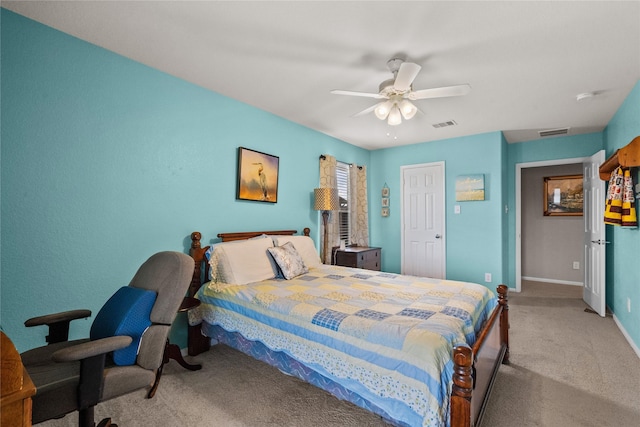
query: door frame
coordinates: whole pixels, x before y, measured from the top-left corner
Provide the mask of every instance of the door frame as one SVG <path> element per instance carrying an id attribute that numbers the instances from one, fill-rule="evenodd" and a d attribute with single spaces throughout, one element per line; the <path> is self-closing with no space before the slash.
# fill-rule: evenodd
<path id="1" fill-rule="evenodd" d="M 581 164 L 590 159 L 590 155 L 589 157 L 570 158 L 520 163 L 516 163 L 515 178 L 515 219 L 516 223 L 515 246 L 515 279 L 516 283 L 515 292 L 521 292 L 522 280 L 522 258 L 522 240 L 521 236 L 522 230 L 522 218 L 521 220 L 522 210 L 521 179 L 522 169 L 534 167 L 551 166 L 575 164 Z"/>
<path id="2" fill-rule="evenodd" d="M 401 221 L 400 225 L 401 229 L 401 274 L 404 274 L 405 268 L 405 253 L 404 246 L 405 235 L 404 231 L 405 225 L 404 200 L 405 196 L 404 187 L 404 175 L 406 169 L 411 169 L 427 167 L 440 166 L 442 171 L 442 183 L 443 205 L 440 210 L 442 217 L 442 226 L 443 230 L 442 235 L 442 263 L 443 279 L 447 278 L 446 269 L 446 263 L 447 259 L 446 254 L 446 240 L 447 236 L 446 229 L 446 202 L 447 198 L 446 185 L 446 176 L 445 161 L 436 161 L 425 163 L 400 166 L 400 197 L 400 209 Z"/>

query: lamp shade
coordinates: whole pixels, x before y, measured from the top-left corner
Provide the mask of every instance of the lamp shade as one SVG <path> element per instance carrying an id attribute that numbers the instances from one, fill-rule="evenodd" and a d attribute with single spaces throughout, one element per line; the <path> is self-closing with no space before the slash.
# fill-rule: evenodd
<path id="1" fill-rule="evenodd" d="M 338 192 L 336 188 L 315 188 L 314 191 L 314 209 L 317 210 L 327 211 L 334 210 L 339 210 L 339 201 Z"/>
<path id="2" fill-rule="evenodd" d="M 393 104 L 391 100 L 386 100 L 388 101 L 381 102 L 378 104 L 374 110 L 374 112 L 377 118 L 381 120 L 385 120 L 389 114 L 390 111 Z"/>
<path id="3" fill-rule="evenodd" d="M 414 117 L 417 111 L 417 107 L 414 105 L 408 100 L 404 99 L 400 104 L 400 110 L 405 120 L 409 120 Z"/>
<path id="4" fill-rule="evenodd" d="M 387 123 L 391 126 L 395 126 L 401 124 L 402 120 L 401 118 L 401 114 L 400 110 L 397 105 L 394 105 L 391 110 L 389 114 Z"/>

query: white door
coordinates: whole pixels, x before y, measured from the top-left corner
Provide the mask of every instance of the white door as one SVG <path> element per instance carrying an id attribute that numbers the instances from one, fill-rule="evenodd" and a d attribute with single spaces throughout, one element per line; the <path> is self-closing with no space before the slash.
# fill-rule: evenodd
<path id="1" fill-rule="evenodd" d="M 444 279 L 446 274 L 445 265 L 445 241 L 444 232 L 445 228 L 444 183 L 444 162 L 402 167 L 402 274 Z"/>
<path id="2" fill-rule="evenodd" d="M 586 303 L 601 316 L 605 317 L 606 311 L 605 261 L 606 248 L 604 218 L 605 190 L 605 182 L 599 178 L 599 166 L 605 161 L 605 153 L 602 149 L 583 163 L 583 176 L 585 233 L 584 234 L 584 253 L 585 257 L 583 298 Z"/>

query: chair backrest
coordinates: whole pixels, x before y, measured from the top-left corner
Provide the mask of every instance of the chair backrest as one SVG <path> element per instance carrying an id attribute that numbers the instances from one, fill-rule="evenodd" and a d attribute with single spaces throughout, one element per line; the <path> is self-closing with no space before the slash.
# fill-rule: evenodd
<path id="1" fill-rule="evenodd" d="M 157 253 L 151 256 L 138 270 L 131 281 L 129 286 L 157 292 L 156 300 L 150 315 L 152 324 L 142 337 L 138 354 L 137 364 L 147 369 L 156 369 L 161 365 L 166 341 L 171 325 L 175 318 L 189 286 L 194 270 L 194 259 L 184 253 L 167 251 Z"/>

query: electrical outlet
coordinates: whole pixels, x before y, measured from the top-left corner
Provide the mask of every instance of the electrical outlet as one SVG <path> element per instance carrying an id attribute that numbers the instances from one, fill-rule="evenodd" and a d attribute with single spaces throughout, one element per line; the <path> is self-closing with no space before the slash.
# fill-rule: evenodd
<path id="1" fill-rule="evenodd" d="M 485 273 L 485 282 L 490 283 L 492 281 L 492 277 L 491 273 Z"/>
<path id="2" fill-rule="evenodd" d="M 631 311 L 631 302 L 629 296 L 627 299 L 627 309 L 630 314 Z"/>
<path id="3" fill-rule="evenodd" d="M 573 269 L 575 270 L 579 270 L 580 268 L 580 263 L 578 261 L 574 261 L 573 264 Z"/>

